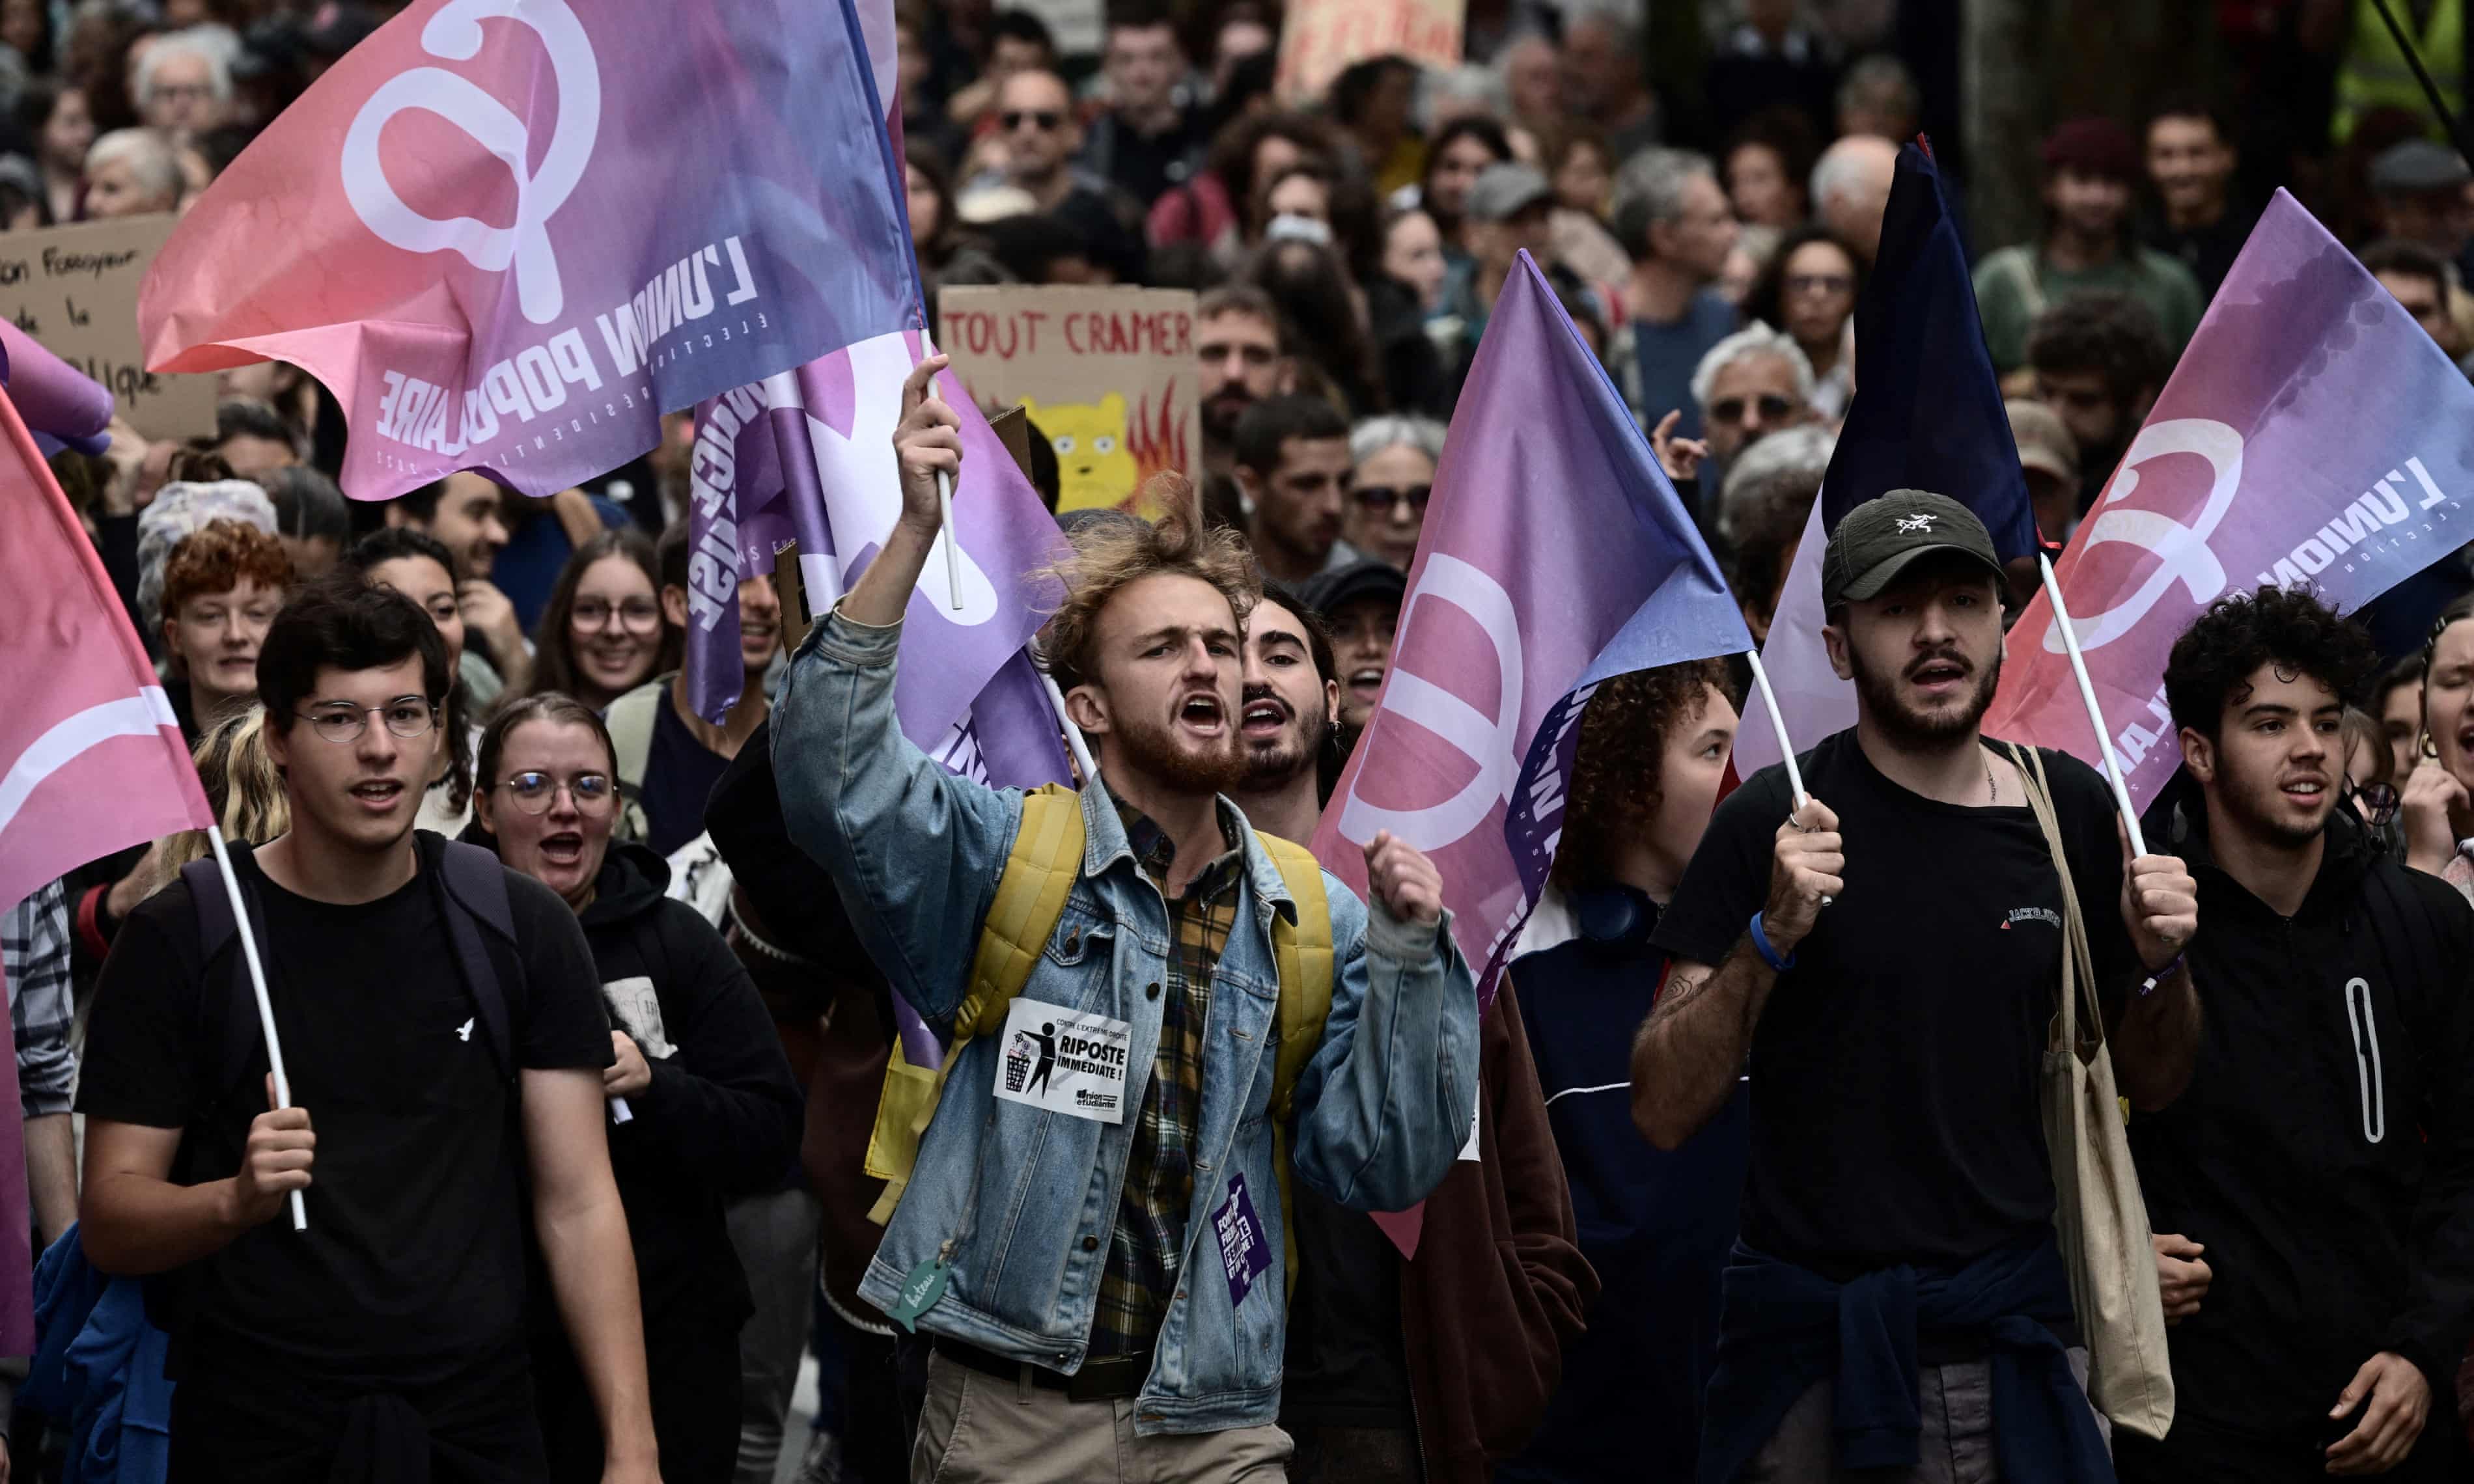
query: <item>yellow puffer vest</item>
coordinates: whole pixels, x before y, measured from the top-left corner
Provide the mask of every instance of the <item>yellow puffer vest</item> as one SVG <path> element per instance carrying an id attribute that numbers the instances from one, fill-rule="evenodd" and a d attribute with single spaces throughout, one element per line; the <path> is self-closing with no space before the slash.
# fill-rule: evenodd
<path id="1" fill-rule="evenodd" d="M 1019 994 L 1055 931 L 1081 866 L 1087 836 L 1079 795 L 1057 784 L 1025 795 L 1022 822 L 983 925 L 966 995 L 955 1016 L 953 1038 L 941 1067 L 919 1067 L 909 1063 L 896 1038 L 865 1159 L 865 1173 L 888 1184 L 869 1216 L 881 1226 L 889 1221 L 908 1185 L 922 1136 L 937 1106 L 945 1079 L 971 1039 L 1001 1030 L 1010 1001 Z M 1303 847 L 1257 832 L 1255 839 L 1273 863 L 1297 907 L 1295 923 L 1274 914 L 1271 936 L 1280 989 L 1274 1016 L 1277 1040 L 1271 1108 L 1284 1214 L 1295 1210 L 1287 1147 L 1297 1082 L 1319 1045 L 1331 1000 L 1335 968 L 1330 915 L 1320 865 Z M 1282 1221 L 1290 1287 L 1294 1288 L 1297 1261 L 1292 1219 Z"/>

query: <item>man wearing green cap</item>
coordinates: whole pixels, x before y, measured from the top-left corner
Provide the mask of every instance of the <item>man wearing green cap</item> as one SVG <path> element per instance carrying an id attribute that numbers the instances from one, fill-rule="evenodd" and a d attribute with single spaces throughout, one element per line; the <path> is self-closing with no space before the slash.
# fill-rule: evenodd
<path id="1" fill-rule="evenodd" d="M 1823 559 L 1824 635 L 1836 672 L 1855 683 L 1858 721 L 1800 758 L 1809 800 L 1795 809 L 1782 766 L 1761 770 L 1722 804 L 1654 935 L 1672 968 L 1633 1053 L 1634 1117 L 1653 1142 L 1671 1149 L 1715 1113 L 1749 1071 L 1753 1147 L 1737 1248 L 1726 1276 L 1718 1361 L 1705 1399 L 1702 1480 L 1829 1478 L 1844 1468 L 1929 1482 L 2002 1477 L 2080 1481 L 2112 1478 L 2101 1424 L 2081 1399 L 2086 1361 L 2053 1230 L 2054 1189 L 2038 1113 L 2039 1070 L 2065 951 L 2062 881 L 2010 750 L 1979 733 L 2003 658 L 2002 573 L 1985 527 L 1962 504 L 1938 494 L 1893 490 L 1841 519 Z M 2141 1109 L 2168 1103 L 2187 1081 L 2199 1017 L 2180 954 L 2196 930 L 2195 886 L 2178 859 L 2127 855 L 2103 780 L 2069 755 L 2042 751 L 2042 761 L 2090 938 L 2121 1087 Z"/>

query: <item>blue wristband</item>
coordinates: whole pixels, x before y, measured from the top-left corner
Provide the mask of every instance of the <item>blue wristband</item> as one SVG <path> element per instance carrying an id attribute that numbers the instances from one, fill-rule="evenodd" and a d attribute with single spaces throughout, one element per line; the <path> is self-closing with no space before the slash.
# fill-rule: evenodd
<path id="1" fill-rule="evenodd" d="M 1750 937 L 1758 954 L 1774 972 L 1783 972 L 1795 966 L 1795 955 L 1790 953 L 1782 957 L 1770 942 L 1764 930 L 1761 912 L 1758 911 L 1750 919 L 1749 929 Z"/>

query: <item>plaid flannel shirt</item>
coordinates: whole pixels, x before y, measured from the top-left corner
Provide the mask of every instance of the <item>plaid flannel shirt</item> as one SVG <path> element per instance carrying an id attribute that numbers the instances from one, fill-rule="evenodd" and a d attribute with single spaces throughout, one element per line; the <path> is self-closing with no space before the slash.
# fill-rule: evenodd
<path id="1" fill-rule="evenodd" d="M 1089 1352 L 1099 1357 L 1135 1353 L 1152 1347 L 1179 1277 L 1193 1182 L 1191 1141 L 1199 1120 L 1212 974 L 1235 921 L 1244 861 L 1237 826 L 1225 811 L 1219 821 L 1229 849 L 1197 874 L 1182 897 L 1169 898 L 1164 884 L 1175 854 L 1175 842 L 1137 810 L 1120 801 L 1117 806 L 1137 862 L 1164 897 L 1171 928 L 1160 1037 L 1154 1065 L 1139 1110 L 1097 1304 Z"/>
<path id="2" fill-rule="evenodd" d="M 62 881 L 53 881 L 11 908 L 0 920 L 0 972 L 6 978 L 20 1089 L 22 1116 L 30 1118 L 71 1112 L 78 1066 L 69 1042 L 74 1011 L 71 963 L 72 940 L 66 890 Z"/>

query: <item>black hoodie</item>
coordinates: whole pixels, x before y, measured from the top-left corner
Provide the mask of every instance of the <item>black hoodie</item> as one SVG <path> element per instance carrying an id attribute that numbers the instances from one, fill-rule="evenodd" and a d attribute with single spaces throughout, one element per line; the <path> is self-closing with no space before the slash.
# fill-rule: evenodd
<path id="1" fill-rule="evenodd" d="M 613 844 L 580 920 L 604 986 L 638 976 L 651 979 L 672 1057 L 648 1060 L 651 1087 L 628 1097 L 633 1119 L 610 1127 L 611 1160 L 631 1230 L 648 1337 L 665 1324 L 717 1322 L 735 1328 L 754 1311 L 746 1281 L 724 1225 L 724 1201 L 771 1188 L 797 1155 L 803 1104 L 769 1016 L 740 962 L 721 937 L 693 908 L 664 897 L 669 872 L 664 860 L 640 845 Z"/>
<path id="2" fill-rule="evenodd" d="M 2463 899 L 2447 883 L 2382 858 L 2350 812 L 2332 815 L 2321 867 L 2297 914 L 2284 919 L 2214 864 L 2195 790 L 2152 811 L 2149 839 L 2185 859 L 2198 883 L 2198 933 L 2188 953 L 2205 1025 L 2189 1088 L 2163 1113 L 2134 1114 L 2128 1130 L 2153 1229 L 2203 1243 L 2213 1277 L 2198 1312 L 2169 1331 L 2178 1415 L 2194 1431 L 2333 1441 L 2326 1414 L 2362 1364 L 2380 1351 L 2399 1352 L 2425 1373 L 2434 1400 L 2425 1440 L 2450 1429 L 2456 1368 L 2474 1328 L 2474 921 Z"/>

